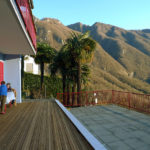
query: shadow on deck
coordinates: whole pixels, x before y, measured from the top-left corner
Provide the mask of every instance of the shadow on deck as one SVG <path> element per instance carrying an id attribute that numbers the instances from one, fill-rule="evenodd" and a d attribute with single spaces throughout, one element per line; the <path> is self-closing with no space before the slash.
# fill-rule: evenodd
<path id="1" fill-rule="evenodd" d="M 57 150 L 61 149 L 68 150 L 85 150 L 92 149 L 92 148 L 89 144 L 84 138 L 78 131 L 66 116 L 54 101 L 45 101 L 41 102 L 39 101 L 37 102 L 31 102 L 19 104 L 17 105 L 19 106 L 8 109 L 5 115 L 0 115 L 0 150 L 30 150 L 28 149 L 35 150 Z"/>

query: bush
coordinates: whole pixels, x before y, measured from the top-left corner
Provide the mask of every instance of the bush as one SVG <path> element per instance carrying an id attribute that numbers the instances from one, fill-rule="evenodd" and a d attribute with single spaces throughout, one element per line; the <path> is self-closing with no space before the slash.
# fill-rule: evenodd
<path id="1" fill-rule="evenodd" d="M 42 94 L 42 97 L 47 98 L 56 97 L 57 93 L 61 93 L 62 91 L 62 82 L 61 78 L 58 77 L 54 78 L 46 76 L 44 78 L 44 84 L 43 89 L 40 94 L 40 75 L 34 75 L 30 73 L 25 73 L 24 76 L 24 89 L 22 93 L 23 97 L 23 98 L 27 98 L 36 99 L 40 98 Z"/>

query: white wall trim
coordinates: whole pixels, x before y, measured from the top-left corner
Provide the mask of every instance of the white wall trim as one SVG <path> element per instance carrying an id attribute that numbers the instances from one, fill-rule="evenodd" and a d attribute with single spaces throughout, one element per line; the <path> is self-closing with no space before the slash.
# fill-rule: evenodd
<path id="1" fill-rule="evenodd" d="M 34 53 L 35 55 L 36 53 L 36 52 L 31 40 L 27 32 L 23 21 L 17 6 L 15 1 L 14 0 L 10 0 L 12 6 L 15 12 L 18 19 L 25 34 L 30 45 L 31 46 Z"/>
<path id="2" fill-rule="evenodd" d="M 14 88 L 17 92 L 17 97 L 16 99 L 17 103 L 21 103 L 22 102 L 21 95 L 21 58 L 18 58 L 14 59 L 6 60 L 4 63 L 4 81 L 7 83 L 11 83 L 13 89 Z"/>
<path id="3" fill-rule="evenodd" d="M 55 100 L 58 105 L 63 111 L 72 122 L 84 137 L 90 144 L 95 150 L 107 150 L 104 146 L 104 145 L 99 142 L 84 126 L 78 121 L 76 117 L 69 112 L 59 101 L 55 99 Z"/>

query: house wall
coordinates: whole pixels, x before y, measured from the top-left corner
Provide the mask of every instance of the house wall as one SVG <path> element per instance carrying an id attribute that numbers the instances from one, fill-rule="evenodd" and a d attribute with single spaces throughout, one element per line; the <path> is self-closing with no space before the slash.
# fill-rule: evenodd
<path id="1" fill-rule="evenodd" d="M 24 65 L 24 70 L 25 72 L 29 72 L 35 74 L 39 74 L 39 65 L 38 65 L 35 63 L 33 58 L 29 56 L 25 56 Z"/>
<path id="2" fill-rule="evenodd" d="M 16 89 L 17 93 L 17 97 L 16 100 L 19 104 L 20 103 L 22 102 L 21 97 L 21 58 L 18 56 L 13 56 L 7 55 L 5 56 L 4 67 L 4 79 L 6 83 L 11 83 L 12 88 Z"/>

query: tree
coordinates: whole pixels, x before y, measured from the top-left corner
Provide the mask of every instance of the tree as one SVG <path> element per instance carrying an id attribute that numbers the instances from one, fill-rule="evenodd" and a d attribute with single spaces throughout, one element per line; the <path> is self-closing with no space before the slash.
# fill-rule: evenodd
<path id="1" fill-rule="evenodd" d="M 79 35 L 80 34 L 72 34 L 72 37 L 68 39 L 61 49 L 57 56 L 55 57 L 54 62 L 50 67 L 51 71 L 51 74 L 54 75 L 59 71 L 62 77 L 63 87 L 63 103 L 66 104 L 66 94 L 69 93 L 70 91 L 70 87 L 72 87 L 72 92 L 75 92 L 76 85 L 77 83 L 77 91 L 80 92 L 81 90 L 81 83 L 86 83 L 88 75 L 89 75 L 89 69 L 87 65 L 85 64 L 91 62 L 96 45 L 96 42 L 89 37 L 89 33 L 87 31 L 87 33 Z M 80 99 L 80 94 L 78 94 L 77 104 L 81 104 Z M 68 94 L 67 103 L 68 105 L 69 103 L 70 95 Z M 74 95 L 72 95 L 72 105 L 74 102 Z"/>
<path id="2" fill-rule="evenodd" d="M 35 61 L 35 63 L 40 64 L 41 78 L 41 82 L 40 87 L 42 91 L 43 86 L 44 76 L 44 64 L 47 63 L 52 63 L 53 61 L 53 59 L 56 54 L 56 50 L 50 47 L 48 44 L 44 43 L 38 43 L 37 46 L 37 53 L 34 59 Z"/>
<path id="3" fill-rule="evenodd" d="M 69 105 L 70 103 L 71 96 L 70 93 L 71 88 L 72 88 L 72 92 L 73 93 L 75 92 L 77 80 L 77 66 L 73 59 L 72 58 L 70 54 L 70 51 L 68 50 L 66 45 L 64 45 L 58 53 L 54 59 L 53 63 L 50 65 L 51 75 L 52 76 L 56 76 L 56 73 L 60 73 L 61 77 L 62 75 L 63 91 L 63 104 L 65 104 Z M 90 72 L 89 67 L 85 64 L 81 66 L 81 80 L 84 85 L 87 81 L 88 76 Z M 72 104 L 73 106 L 75 101 L 75 96 L 76 95 L 72 94 Z"/>
<path id="4" fill-rule="evenodd" d="M 95 49 L 96 45 L 96 42 L 92 39 L 89 37 L 89 32 L 84 33 L 86 34 L 77 34 L 73 33 L 71 38 L 67 39 L 67 48 L 70 52 L 70 55 L 72 59 L 73 59 L 77 66 L 77 92 L 79 93 L 81 90 L 81 68 L 82 64 L 86 63 L 91 62 L 91 61 L 93 57 L 93 53 Z M 78 104 L 81 104 L 80 99 L 80 94 L 78 94 Z"/>
<path id="5" fill-rule="evenodd" d="M 69 80 L 72 87 L 72 107 L 74 105 L 75 101 L 75 93 L 77 82 L 77 76 L 78 78 L 77 74 L 78 76 L 77 71 L 77 65 L 73 64 L 75 65 L 71 67 L 68 72 L 69 72 Z M 88 65 L 87 64 L 83 64 L 81 67 L 81 83 L 84 85 L 86 85 L 88 81 L 88 77 L 90 73 L 90 70 Z"/>
<path id="6" fill-rule="evenodd" d="M 66 96 L 65 92 L 66 94 L 67 82 L 67 77 L 68 69 L 70 64 L 69 63 L 69 57 L 67 51 L 65 51 L 64 47 L 64 45 L 59 52 L 55 57 L 53 62 L 50 66 L 51 76 L 55 76 L 57 72 L 58 74 L 58 72 L 60 73 L 62 77 L 63 89 L 63 94 L 64 92 L 63 97 L 63 104 L 66 104 Z"/>
<path id="7" fill-rule="evenodd" d="M 81 82 L 85 87 L 88 82 L 88 78 L 90 74 L 90 69 L 88 65 L 87 64 L 83 64 L 81 67 Z"/>

